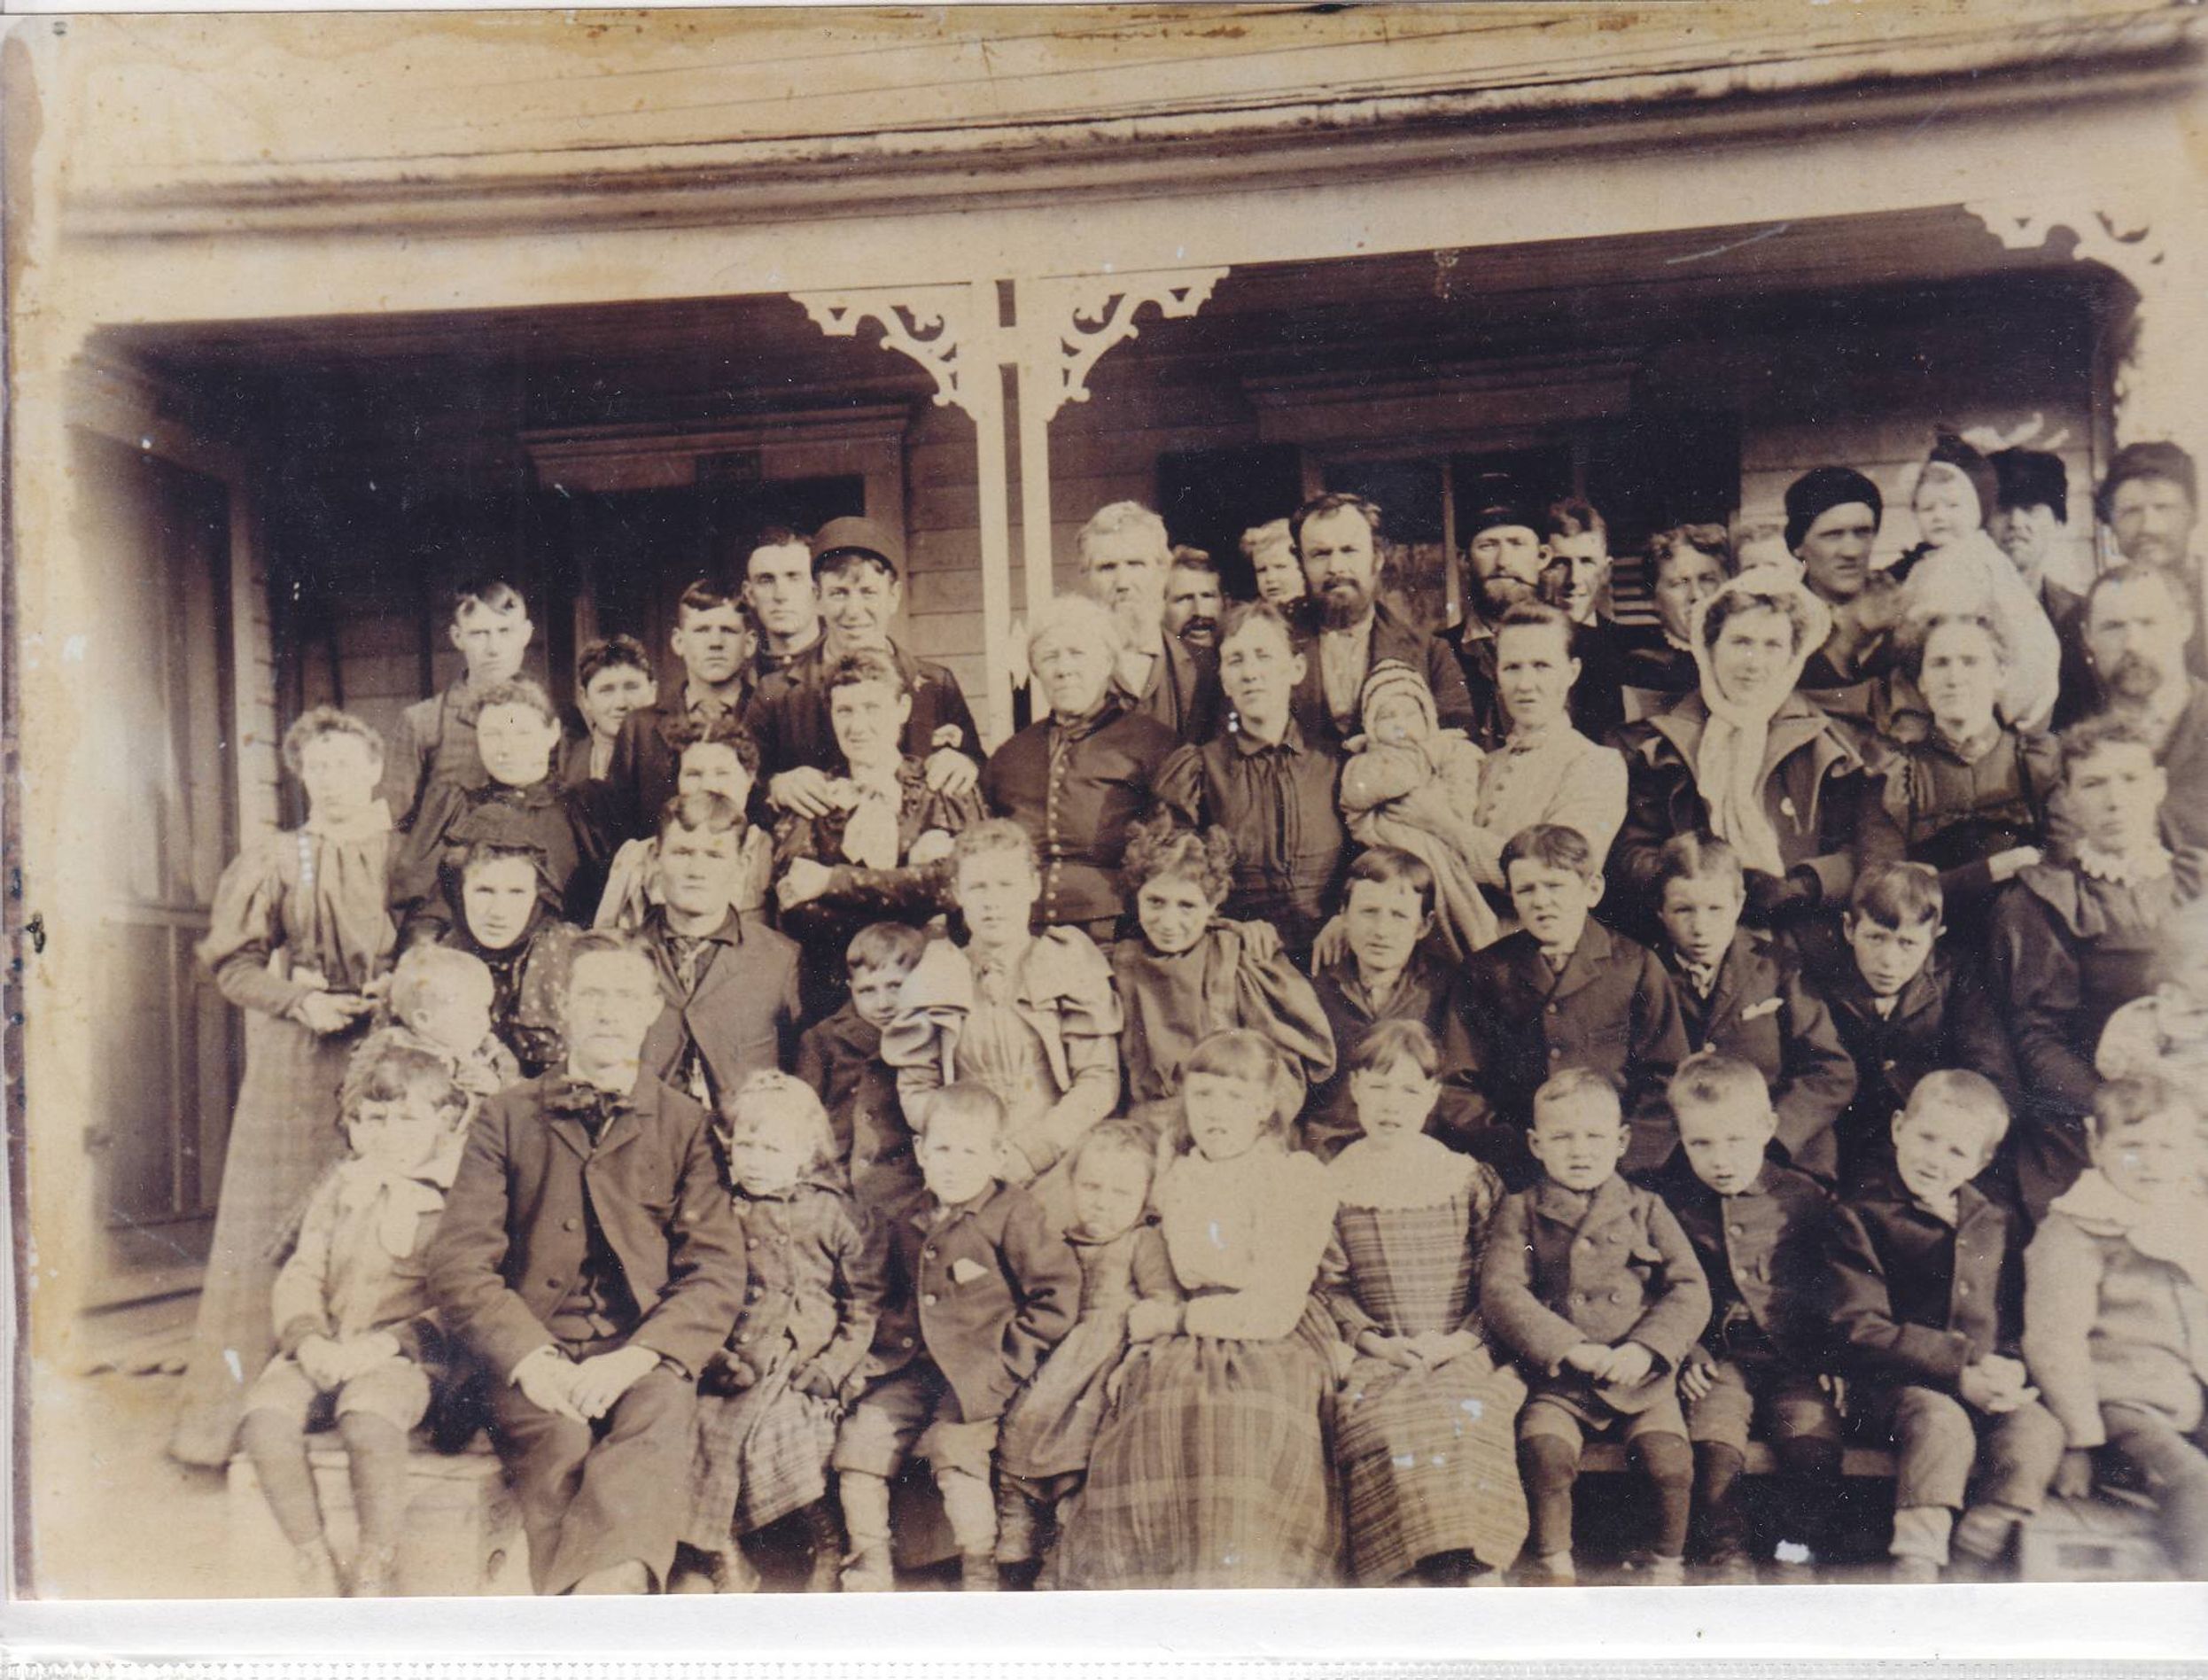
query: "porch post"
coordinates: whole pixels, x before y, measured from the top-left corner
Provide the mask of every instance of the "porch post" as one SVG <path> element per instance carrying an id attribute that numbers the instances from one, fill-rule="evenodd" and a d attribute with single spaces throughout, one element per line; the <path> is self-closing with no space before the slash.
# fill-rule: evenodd
<path id="1" fill-rule="evenodd" d="M 1073 276 L 1034 276 L 1015 280 L 1016 387 L 1021 437 L 1022 538 L 1028 613 L 1031 615 L 1053 592 L 1054 545 L 1049 454 L 1049 423 L 1066 402 L 1088 401 L 1088 375 L 1107 350 L 1137 335 L 1136 315 L 1146 305 L 1155 305 L 1162 318 L 1192 318 L 1229 269 L 1211 268 Z"/>
<path id="2" fill-rule="evenodd" d="M 961 282 L 792 294 L 820 328 L 829 336 L 855 337 L 860 323 L 871 320 L 882 329 L 883 347 L 905 354 L 928 370 L 937 385 L 936 403 L 955 405 L 967 413 L 976 427 L 985 686 L 980 718 L 986 745 L 993 746 L 1011 733 L 1008 471 L 1001 366 L 1005 359 L 994 280 L 982 278 Z"/>
<path id="3" fill-rule="evenodd" d="M 2173 440 L 2197 453 L 2208 446 L 2208 337 L 2197 331 L 2196 317 L 2208 277 L 2204 272 L 2203 239 L 2208 237 L 2208 215 L 2182 193 L 2158 198 L 2143 193 L 2049 207 L 1979 200 L 1963 206 L 2010 250 L 2039 250 L 2057 229 L 2065 229 L 2074 237 L 2073 258 L 2098 261 L 2119 274 L 2138 293 L 2137 306 L 2125 335 L 2118 341 L 2114 388 L 2117 442 Z"/>

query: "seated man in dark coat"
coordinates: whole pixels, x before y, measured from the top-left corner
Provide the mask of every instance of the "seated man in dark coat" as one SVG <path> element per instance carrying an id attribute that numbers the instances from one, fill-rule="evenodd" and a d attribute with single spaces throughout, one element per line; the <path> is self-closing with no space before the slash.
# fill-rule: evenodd
<path id="1" fill-rule="evenodd" d="M 710 1147 L 705 1111 L 639 1069 L 639 1049 L 663 1002 L 651 960 L 619 934 L 583 935 L 572 957 L 566 1008 L 567 1069 L 501 1091 L 478 1114 L 428 1261 L 431 1294 L 448 1329 L 489 1369 L 494 1439 L 519 1494 L 534 1586 L 540 1594 L 646 1591 L 665 1584 L 685 1509 L 696 1375 L 733 1324 L 746 1279 L 741 1239 Z"/>

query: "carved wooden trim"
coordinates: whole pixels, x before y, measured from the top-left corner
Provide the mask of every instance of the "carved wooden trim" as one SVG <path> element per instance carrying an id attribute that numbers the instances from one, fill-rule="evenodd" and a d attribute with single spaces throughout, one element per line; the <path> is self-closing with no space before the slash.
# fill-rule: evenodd
<path id="1" fill-rule="evenodd" d="M 1135 317 L 1145 306 L 1155 306 L 1162 319 L 1193 318 L 1229 270 L 1225 268 L 1029 278 L 1018 281 L 1017 301 L 1024 345 L 1042 378 L 1036 398 L 1042 419 L 1048 421 L 1067 401 L 1087 401 L 1089 376 L 1104 353 L 1139 333 Z"/>
<path id="2" fill-rule="evenodd" d="M 978 281 L 912 286 L 791 294 L 826 335 L 855 338 L 861 323 L 871 320 L 882 329 L 883 347 L 906 355 L 929 373 L 937 386 L 936 403 L 956 406 L 978 421 L 981 404 L 995 401 L 999 362 L 994 284 Z M 991 383 L 986 396 L 979 389 L 983 380 Z"/>

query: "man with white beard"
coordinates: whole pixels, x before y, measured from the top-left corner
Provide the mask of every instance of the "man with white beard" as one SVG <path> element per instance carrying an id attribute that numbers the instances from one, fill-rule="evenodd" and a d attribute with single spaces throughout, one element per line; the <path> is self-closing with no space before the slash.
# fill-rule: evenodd
<path id="1" fill-rule="evenodd" d="M 1156 513 L 1133 502 L 1119 502 L 1099 509 L 1084 527 L 1076 541 L 1085 592 L 1110 611 L 1121 631 L 1122 647 L 1113 676 L 1113 690 L 1133 708 L 1165 725 L 1183 743 L 1200 743 L 1216 732 L 1222 714 L 1217 665 L 1165 628 L 1166 587 L 1174 556 L 1163 521 Z"/>
<path id="2" fill-rule="evenodd" d="M 1448 647 L 1404 617 L 1396 602 L 1380 592 L 1381 509 L 1364 497 L 1335 492 L 1310 500 L 1290 517 L 1290 529 L 1313 604 L 1299 647 L 1306 664 L 1294 696 L 1294 715 L 1308 743 L 1338 751 L 1345 742 L 1363 732 L 1358 705 L 1367 673 L 1382 660 L 1396 660 L 1422 673 L 1434 696 L 1440 727 L 1470 730 L 1474 714 L 1462 673 Z"/>

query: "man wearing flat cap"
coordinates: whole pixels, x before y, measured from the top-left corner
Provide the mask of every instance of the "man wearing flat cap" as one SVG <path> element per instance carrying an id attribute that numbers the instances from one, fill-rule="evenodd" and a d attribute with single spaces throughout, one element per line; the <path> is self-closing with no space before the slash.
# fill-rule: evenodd
<path id="1" fill-rule="evenodd" d="M 831 783 L 839 770 L 839 754 L 830 721 L 828 677 L 845 656 L 861 650 L 884 652 L 901 667 L 913 702 L 902 742 L 904 753 L 924 761 L 930 790 L 960 796 L 978 782 L 981 757 L 978 731 L 956 676 L 945 666 L 915 657 L 896 644 L 889 631 L 901 603 L 905 550 L 901 537 L 877 520 L 849 517 L 829 521 L 812 538 L 812 564 L 823 628 L 819 642 L 761 683 L 744 719 L 758 743 L 767 801 L 780 810 L 817 819 L 836 807 Z"/>

